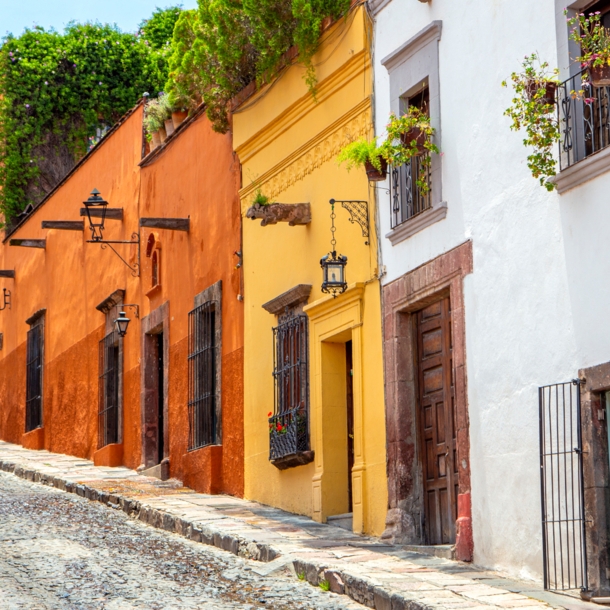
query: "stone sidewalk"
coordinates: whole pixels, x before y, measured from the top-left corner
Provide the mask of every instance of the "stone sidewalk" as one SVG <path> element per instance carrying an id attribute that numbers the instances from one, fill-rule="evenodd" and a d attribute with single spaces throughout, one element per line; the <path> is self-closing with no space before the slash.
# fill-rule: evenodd
<path id="1" fill-rule="evenodd" d="M 373 538 L 355 535 L 347 531 L 256 503 L 227 496 L 214 496 L 197 493 L 171 480 L 166 482 L 142 476 L 131 469 L 95 467 L 91 461 L 45 451 L 34 451 L 0 441 L 0 469 L 32 481 L 48 485 L 106 504 L 154 527 L 177 533 L 193 540 L 218 547 L 243 557 L 261 561 L 258 573 L 270 576 L 275 570 L 288 570 L 315 586 L 326 580 L 334 592 L 347 595 L 365 606 L 382 610 L 487 610 L 491 608 L 544 610 L 552 607 L 573 610 L 600 609 L 597 605 L 573 597 L 546 592 L 535 584 L 506 579 L 499 574 L 478 569 L 472 565 L 411 552 Z"/>

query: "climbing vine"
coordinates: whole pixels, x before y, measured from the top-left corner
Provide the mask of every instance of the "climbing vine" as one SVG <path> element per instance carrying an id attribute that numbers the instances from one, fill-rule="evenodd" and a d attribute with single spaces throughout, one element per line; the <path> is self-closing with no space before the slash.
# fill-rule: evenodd
<path id="1" fill-rule="evenodd" d="M 338 18 L 346 14 L 351 4 L 349 0 L 230 0 L 199 0 L 198 11 L 184 11 L 174 29 L 174 52 L 170 60 L 170 74 L 166 87 L 172 103 L 185 106 L 193 106 L 205 101 L 208 115 L 217 131 L 225 132 L 228 128 L 227 106 L 230 100 L 254 79 L 260 83 L 268 81 L 280 65 L 282 56 L 295 44 L 299 53 L 299 59 L 307 68 L 305 79 L 311 92 L 315 92 L 316 78 L 312 58 L 317 49 L 321 25 L 326 17 Z"/>
<path id="2" fill-rule="evenodd" d="M 152 26 L 161 19 L 158 10 L 151 20 L 141 25 L 142 35 L 123 33 L 114 26 L 95 24 L 72 24 L 62 33 L 37 27 L 26 31 L 19 37 L 10 35 L 3 39 L 0 49 L 0 213 L 8 224 L 30 203 L 37 204 L 56 186 L 86 152 L 90 143 L 135 104 L 145 91 L 154 94 L 163 88 L 168 72 L 168 61 L 171 48 L 161 42 L 162 32 L 170 30 Z"/>

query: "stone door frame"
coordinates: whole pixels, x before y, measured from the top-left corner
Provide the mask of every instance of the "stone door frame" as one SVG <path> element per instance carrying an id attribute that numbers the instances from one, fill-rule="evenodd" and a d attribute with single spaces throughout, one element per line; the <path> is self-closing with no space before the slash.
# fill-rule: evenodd
<path id="1" fill-rule="evenodd" d="M 467 388 L 463 280 L 473 269 L 472 241 L 467 242 L 413 270 L 383 287 L 384 348 L 386 409 L 388 493 L 388 513 L 384 538 L 401 543 L 422 544 L 424 540 L 423 521 L 424 514 L 422 468 L 419 461 L 417 419 L 417 359 L 414 313 L 446 296 L 450 296 L 452 315 L 453 368 L 454 376 L 458 467 L 459 477 L 457 536 L 455 550 L 457 559 L 471 562 L 473 555 L 473 543 L 471 509 L 471 479 Z"/>

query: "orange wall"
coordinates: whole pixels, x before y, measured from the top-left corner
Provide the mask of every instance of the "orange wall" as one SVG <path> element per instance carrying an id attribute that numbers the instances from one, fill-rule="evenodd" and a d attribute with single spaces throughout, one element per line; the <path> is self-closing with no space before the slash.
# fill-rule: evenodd
<path id="1" fill-rule="evenodd" d="M 9 238 L 47 238 L 46 250 L 9 246 L 8 239 L 0 247 L 0 269 L 15 269 L 16 280 L 0 278 L 0 288 L 12 290 L 12 308 L 0 312 L 0 331 L 4 336 L 4 346 L 0 353 L 0 438 L 19 443 L 25 428 L 25 362 L 26 318 L 45 307 L 44 440 L 46 449 L 91 458 L 97 449 L 98 343 L 104 333 L 104 315 L 94 307 L 117 289 L 125 289 L 124 302 L 140 304 L 140 318 L 167 301 L 169 305 L 169 446 L 171 475 L 207 490 L 204 469 L 199 471 L 206 449 L 187 453 L 188 426 L 187 407 L 187 350 L 188 312 L 194 308 L 193 296 L 222 279 L 223 341 L 222 345 L 223 383 L 222 410 L 223 440 L 217 490 L 243 495 L 243 305 L 238 299 L 241 278 L 234 252 L 241 249 L 241 221 L 238 196 L 240 166 L 233 156 L 231 136 L 214 133 L 203 115 L 184 127 L 148 166 L 140 168 L 142 139 L 142 107 L 138 107 L 85 161 L 53 195 L 37 208 Z M 112 207 L 123 207 L 124 221 L 107 220 L 104 239 L 127 240 L 138 230 L 140 217 L 190 217 L 190 232 L 140 228 L 141 252 L 141 277 L 136 278 L 111 250 L 86 242 L 91 233 L 41 229 L 41 220 L 77 220 L 82 203 L 95 186 Z M 140 321 L 127 309 L 131 323 L 123 344 L 123 460 L 126 466 L 138 467 L 141 462 L 140 361 L 141 353 Z M 161 243 L 161 289 L 150 297 L 150 259 L 146 258 L 146 242 L 153 230 Z M 135 261 L 135 246 L 117 245 L 121 254 Z"/>

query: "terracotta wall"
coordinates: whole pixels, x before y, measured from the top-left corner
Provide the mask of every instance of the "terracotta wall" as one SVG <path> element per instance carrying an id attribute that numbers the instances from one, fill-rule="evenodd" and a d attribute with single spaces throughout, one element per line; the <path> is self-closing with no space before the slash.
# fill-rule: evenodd
<path id="1" fill-rule="evenodd" d="M 214 133 L 203 114 L 182 126 L 161 151 L 142 160 L 142 109 L 139 105 L 11 235 L 0 245 L 0 269 L 15 269 L 16 279 L 0 278 L 0 288 L 12 290 L 12 308 L 0 312 L 0 332 L 5 342 L 0 352 L 0 439 L 21 443 L 25 427 L 26 319 L 39 309 L 45 309 L 44 418 L 44 448 L 91 459 L 98 448 L 98 343 L 104 334 L 105 317 L 95 307 L 117 289 L 125 290 L 124 302 L 138 304 L 140 319 L 166 302 L 169 309 L 169 417 L 168 436 L 170 475 L 186 481 L 195 488 L 243 495 L 243 311 L 238 296 L 242 282 L 234 253 L 241 249 L 241 221 L 238 196 L 239 166 L 233 155 L 231 137 Z M 187 372 L 188 312 L 193 309 L 195 294 L 222 280 L 223 447 L 188 452 Z M 132 233 L 139 232 L 141 243 L 141 274 L 136 278 L 112 251 L 86 242 L 91 232 L 42 230 L 42 220 L 78 220 L 81 205 L 95 186 L 112 207 L 123 207 L 123 221 L 107 220 L 104 239 L 129 240 Z M 122 462 L 135 469 L 142 463 L 141 389 L 140 385 L 141 327 L 132 309 L 126 310 L 132 321 L 123 343 Z M 190 232 L 139 228 L 140 217 L 190 218 Z M 146 243 L 152 232 L 161 252 L 161 286 L 151 292 L 151 261 L 146 256 Z M 45 250 L 10 246 L 9 239 L 47 239 Z M 136 246 L 116 245 L 121 254 L 131 263 L 136 262 Z M 215 474 L 205 468 L 212 454 Z"/>

